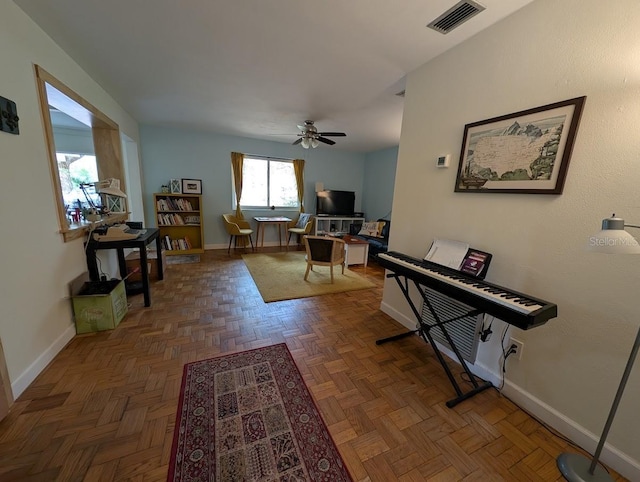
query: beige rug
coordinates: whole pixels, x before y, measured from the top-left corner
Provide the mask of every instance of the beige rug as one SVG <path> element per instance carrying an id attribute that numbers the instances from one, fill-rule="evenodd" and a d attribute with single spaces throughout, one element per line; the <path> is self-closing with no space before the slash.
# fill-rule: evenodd
<path id="1" fill-rule="evenodd" d="M 345 268 L 345 274 L 341 275 L 341 266 L 334 266 L 334 283 L 331 284 L 329 267 L 316 266 L 310 273 L 307 282 L 304 281 L 304 274 L 306 269 L 305 252 L 288 252 L 282 253 L 247 254 L 242 257 L 260 292 L 264 301 L 268 302 L 317 296 L 332 293 L 371 288 L 376 285 L 357 274 Z"/>

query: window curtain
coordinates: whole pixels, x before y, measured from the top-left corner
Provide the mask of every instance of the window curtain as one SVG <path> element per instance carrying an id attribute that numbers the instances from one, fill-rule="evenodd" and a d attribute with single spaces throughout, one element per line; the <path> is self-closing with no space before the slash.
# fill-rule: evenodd
<path id="1" fill-rule="evenodd" d="M 296 178 L 297 190 L 298 199 L 300 207 L 300 213 L 305 213 L 303 204 L 304 198 L 304 167 L 305 161 L 302 159 L 294 159 L 293 161 L 295 177 Z"/>
<path id="2" fill-rule="evenodd" d="M 241 209 L 240 202 L 242 192 L 243 180 L 243 166 L 244 154 L 236 152 L 231 152 L 231 160 L 233 175 L 236 199 L 237 205 L 235 214 L 238 219 L 244 219 Z"/>

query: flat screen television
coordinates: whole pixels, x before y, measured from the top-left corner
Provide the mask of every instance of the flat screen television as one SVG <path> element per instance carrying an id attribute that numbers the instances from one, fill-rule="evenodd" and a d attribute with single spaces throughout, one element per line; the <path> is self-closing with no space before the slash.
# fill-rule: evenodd
<path id="1" fill-rule="evenodd" d="M 355 192 L 349 191 L 326 190 L 317 192 L 316 215 L 335 216 L 353 216 L 355 211 Z"/>

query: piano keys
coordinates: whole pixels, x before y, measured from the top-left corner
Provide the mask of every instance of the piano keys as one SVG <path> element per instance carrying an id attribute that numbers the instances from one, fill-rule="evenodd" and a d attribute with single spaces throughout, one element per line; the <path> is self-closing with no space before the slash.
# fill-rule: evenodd
<path id="1" fill-rule="evenodd" d="M 409 279 L 440 292 L 521 329 L 525 330 L 542 325 L 552 318 L 557 317 L 557 306 L 552 303 L 488 282 L 444 266 L 396 252 L 388 252 L 378 254 L 378 261 L 381 266 L 393 272 L 397 275 L 405 276 Z"/>

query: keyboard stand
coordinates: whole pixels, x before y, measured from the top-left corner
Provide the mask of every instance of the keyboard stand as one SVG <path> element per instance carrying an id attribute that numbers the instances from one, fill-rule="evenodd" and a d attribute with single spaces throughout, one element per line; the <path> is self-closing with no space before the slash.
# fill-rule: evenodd
<path id="1" fill-rule="evenodd" d="M 479 310 L 472 310 L 462 315 L 443 321 L 437 313 L 426 292 L 417 281 L 412 280 L 422 297 L 424 302 L 431 313 L 436 323 L 432 325 L 424 323 L 418 310 L 409 295 L 409 285 L 407 276 L 392 273 L 385 276 L 389 278 L 394 278 L 418 321 L 418 329 L 375 341 L 377 345 L 396 340 L 418 333 L 426 343 L 431 345 L 457 395 L 458 396 L 446 402 L 447 407 L 451 408 L 463 401 L 493 386 L 490 382 L 479 380 L 470 370 L 447 330 L 446 324 L 468 316 L 475 316 L 483 312 Z M 430 334 L 430 330 L 435 327 L 439 327 L 468 377 L 474 388 L 465 392 L 460 387 L 437 345 Z"/>

